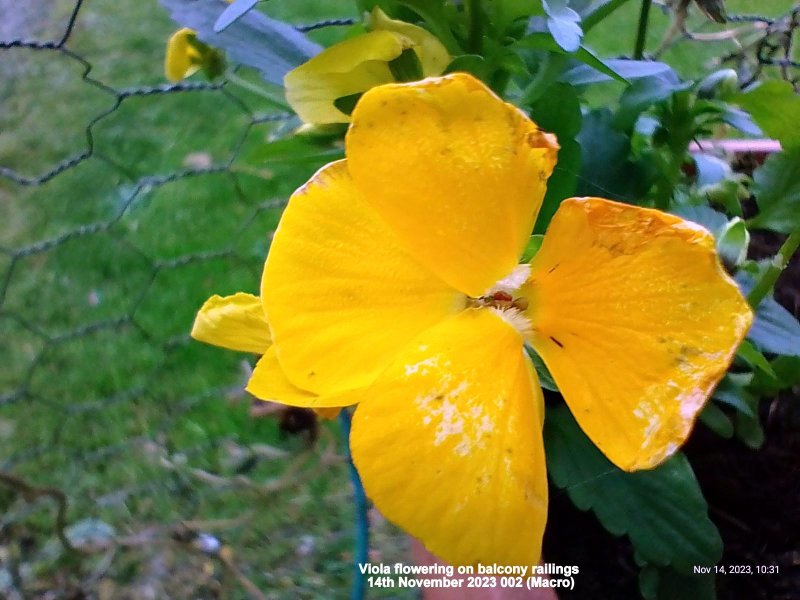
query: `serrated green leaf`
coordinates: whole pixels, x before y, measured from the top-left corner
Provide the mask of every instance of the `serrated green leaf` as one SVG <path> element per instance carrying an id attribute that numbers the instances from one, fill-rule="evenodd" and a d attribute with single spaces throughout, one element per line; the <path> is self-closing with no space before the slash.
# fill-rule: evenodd
<path id="1" fill-rule="evenodd" d="M 264 80 L 282 87 L 284 75 L 290 70 L 306 61 L 321 51 L 321 47 L 290 25 L 268 17 L 256 11 L 251 11 L 232 23 L 224 30 L 217 33 L 214 29 L 215 23 L 228 6 L 217 0 L 158 0 L 170 13 L 171 19 L 183 26 L 196 30 L 198 38 L 210 46 L 224 50 L 230 61 L 258 69 Z"/>
<path id="2" fill-rule="evenodd" d="M 760 212 L 752 219 L 751 226 L 755 228 L 764 228 L 784 233 L 788 233 L 800 227 L 800 147 L 772 155 L 754 173 L 752 190 Z"/>
<path id="3" fill-rule="evenodd" d="M 708 517 L 708 507 L 686 457 L 678 453 L 656 469 L 631 473 L 623 472 L 610 463 L 582 432 L 566 406 L 548 409 L 544 428 L 548 472 L 554 483 L 565 490 L 578 508 L 593 511 L 603 526 L 614 535 L 627 534 L 639 555 L 650 563 L 661 566 L 670 565 L 679 572 L 690 573 L 695 565 L 715 565 L 722 556 L 722 542 L 716 527 Z"/>
<path id="4" fill-rule="evenodd" d="M 734 100 L 738 105 L 749 112 L 753 119 L 767 135 L 780 141 L 784 149 L 789 149 L 800 146 L 800 129 L 796 126 L 800 119 L 800 99 L 790 82 L 776 79 L 762 82 L 758 86 L 736 96 Z"/>

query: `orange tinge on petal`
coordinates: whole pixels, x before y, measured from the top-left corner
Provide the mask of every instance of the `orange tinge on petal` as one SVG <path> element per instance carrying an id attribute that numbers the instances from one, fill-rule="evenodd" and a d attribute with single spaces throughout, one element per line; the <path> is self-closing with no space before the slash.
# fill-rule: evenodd
<path id="1" fill-rule="evenodd" d="M 752 312 L 731 278 L 726 274 L 716 254 L 712 235 L 696 224 L 662 212 L 595 198 L 575 198 L 564 201 L 550 224 L 541 247 L 531 263 L 528 316 L 533 325 L 533 345 L 544 360 L 580 426 L 607 457 L 623 470 L 649 469 L 666 459 L 685 441 L 701 408 L 727 369 L 752 320 Z"/>

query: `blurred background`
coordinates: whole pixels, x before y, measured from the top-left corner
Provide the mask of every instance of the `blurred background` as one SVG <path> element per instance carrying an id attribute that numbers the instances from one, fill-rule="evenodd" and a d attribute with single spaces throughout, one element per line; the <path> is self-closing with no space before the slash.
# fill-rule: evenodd
<path id="1" fill-rule="evenodd" d="M 330 157 L 323 152 L 268 144 L 299 123 L 249 86 L 258 80 L 244 71 L 240 83 L 208 83 L 199 77 L 171 86 L 163 76 L 164 44 L 176 27 L 155 0 L 0 0 L 0 598 L 329 598 L 346 596 L 352 573 L 353 509 L 338 423 L 304 423 L 257 405 L 242 389 L 253 358 L 195 343 L 188 335 L 196 310 L 211 293 L 256 292 L 272 230 L 290 193 Z M 700 43 L 678 38 L 661 57 L 687 78 L 708 71 L 709 62 L 741 48 L 731 39 Z M 588 42 L 601 56 L 631 56 L 640 3 L 630 2 L 590 35 Z M 296 25 L 357 16 L 354 2 L 274 0 L 262 5 L 267 13 Z M 407 540 L 372 512 L 371 559 L 386 562 L 406 560 Z M 770 17 L 785 12 L 793 3 L 779 0 L 727 2 L 729 13 L 754 11 Z M 655 8 L 647 48 L 657 49 L 671 17 Z M 309 33 L 317 42 L 328 44 L 344 35 L 345 28 L 330 26 Z M 695 13 L 689 29 L 702 31 L 706 23 Z M 68 551 L 69 544 L 91 549 L 79 554 Z M 399 589 L 384 595 L 404 598 Z"/>

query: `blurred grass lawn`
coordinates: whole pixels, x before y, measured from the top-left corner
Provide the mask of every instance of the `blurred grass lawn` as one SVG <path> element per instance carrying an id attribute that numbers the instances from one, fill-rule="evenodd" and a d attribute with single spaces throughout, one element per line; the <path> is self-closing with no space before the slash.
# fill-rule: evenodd
<path id="1" fill-rule="evenodd" d="M 352 512 L 344 465 L 339 463 L 311 481 L 265 498 L 248 490 L 199 483 L 189 467 L 234 478 L 237 455 L 254 444 L 270 444 L 300 454 L 303 442 L 281 438 L 273 420 L 250 418 L 248 401 L 230 401 L 231 391 L 242 384 L 242 356 L 189 341 L 187 335 L 196 309 L 208 295 L 242 290 L 257 293 L 261 266 L 281 210 L 277 207 L 322 161 L 253 165 L 237 159 L 227 171 L 186 178 L 158 186 L 142 185 L 142 177 L 166 174 L 198 164 L 222 164 L 260 145 L 281 126 L 267 123 L 247 129 L 252 116 L 219 90 L 130 98 L 92 128 L 94 157 L 38 186 L 19 186 L 0 178 L 0 280 L 7 286 L 0 312 L 0 337 L 4 345 L 0 397 L 24 388 L 28 393 L 0 409 L 0 465 L 37 483 L 65 489 L 71 499 L 70 520 L 101 518 L 125 534 L 153 522 L 174 523 L 183 519 L 228 519 L 253 511 L 252 519 L 221 534 L 234 548 L 247 575 L 275 597 L 330 597 L 331 589 L 343 594 L 351 576 Z M 115 97 L 81 81 L 82 65 L 50 51 L 2 50 L 0 98 L 0 164 L 34 177 L 86 147 L 86 124 L 113 106 Z M 162 84 L 163 45 L 174 26 L 154 1 L 94 0 L 83 7 L 68 47 L 92 65 L 90 76 L 114 88 Z M 591 33 L 588 43 L 603 57 L 631 54 L 640 3 L 632 1 Z M 352 15 L 352 2 L 294 1 L 265 4 L 270 13 L 295 24 Z M 708 60 L 734 48 L 730 42 L 711 43 L 681 42 L 661 57 L 687 76 L 701 75 Z M 5 37 L 58 38 L 73 3 L 42 0 L 42 14 L 23 32 L 4 31 Z M 76 236 L 12 262 L 10 252 L 67 234 L 83 226 L 114 220 L 103 232 Z M 381 527 L 374 546 L 387 561 L 403 559 L 403 539 L 389 527 Z M 256 482 L 280 475 L 291 459 L 260 460 L 247 476 Z M 47 506 L 38 507 L 23 521 L 43 539 L 48 536 L 53 519 Z M 647 48 L 655 48 L 669 23 L 667 17 L 654 7 Z M 231 87 L 229 91 L 258 115 L 270 110 L 258 96 Z M 790 0 L 759 1 L 758 14 L 775 15 L 791 6 Z M 729 13 L 746 13 L 754 2 L 728 0 Z M 136 568 L 115 566 L 120 581 L 137 579 Z M 327 44 L 343 31 L 333 29 L 313 34 Z M 175 470 L 165 469 L 163 460 L 186 464 Z M 75 332 L 97 323 L 107 324 L 77 336 Z M 297 551 L 312 538 L 314 549 Z M 695 14 L 692 28 L 703 21 Z"/>

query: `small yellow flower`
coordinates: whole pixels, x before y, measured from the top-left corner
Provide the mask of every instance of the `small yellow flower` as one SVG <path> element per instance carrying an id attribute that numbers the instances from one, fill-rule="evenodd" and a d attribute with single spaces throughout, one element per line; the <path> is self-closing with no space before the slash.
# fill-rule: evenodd
<path id="1" fill-rule="evenodd" d="M 284 80 L 287 100 L 304 122 L 318 124 L 343 123 L 350 122 L 349 112 L 343 112 L 335 103 L 340 99 L 350 99 L 354 104 L 356 96 L 373 87 L 396 81 L 390 63 L 398 59 L 405 50 L 412 50 L 418 59 L 424 77 L 442 74 L 451 59 L 445 47 L 430 33 L 421 27 L 388 18 L 379 8 L 375 6 L 367 24 L 371 31 L 331 46 L 307 62 L 286 74 Z"/>
<path id="2" fill-rule="evenodd" d="M 196 42 L 196 33 L 190 28 L 180 28 L 168 40 L 165 57 L 165 76 L 171 81 L 176 82 L 190 76 L 198 71 L 202 66 L 202 55 L 192 42 Z"/>
<path id="3" fill-rule="evenodd" d="M 544 360 L 580 426 L 609 459 L 624 470 L 649 469 L 672 455 L 687 437 L 701 408 L 731 361 L 753 318 L 749 307 L 720 264 L 711 235 L 701 227 L 666 213 L 596 198 L 565 199 L 550 224 L 540 249 L 529 264 L 518 265 L 556 161 L 557 142 L 470 75 L 455 74 L 413 83 L 384 85 L 367 91 L 356 106 L 346 139 L 346 159 L 326 166 L 292 196 L 276 232 L 263 273 L 260 293 L 273 343 L 258 362 L 247 389 L 259 398 L 314 408 L 356 405 L 351 434 L 352 455 L 368 495 L 382 513 L 449 563 L 537 564 L 547 513 L 547 485 L 542 434 L 544 411 L 542 392 L 523 345 L 531 344 Z M 242 347 L 251 346 L 252 332 L 241 331 Z M 244 320 L 228 316 L 234 329 Z"/>
<path id="4" fill-rule="evenodd" d="M 194 30 L 187 28 L 182 28 L 174 33 L 168 41 L 166 50 L 164 67 L 166 77 L 171 81 L 176 82 L 189 77 L 202 68 L 210 79 L 222 73 L 224 66 L 224 59 L 222 53 L 218 50 L 209 46 L 198 39 Z"/>

